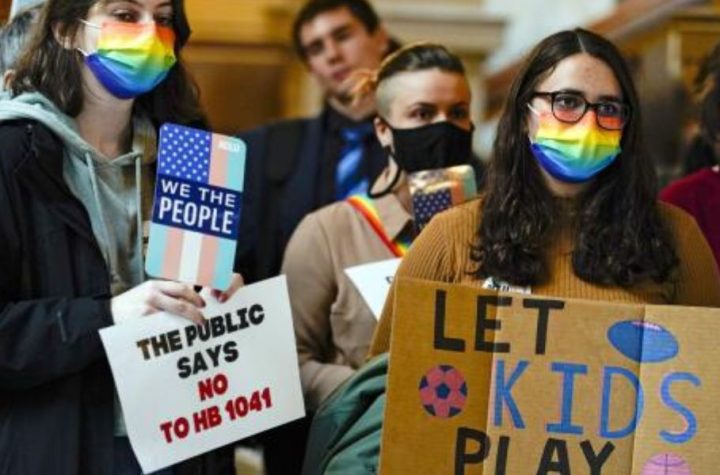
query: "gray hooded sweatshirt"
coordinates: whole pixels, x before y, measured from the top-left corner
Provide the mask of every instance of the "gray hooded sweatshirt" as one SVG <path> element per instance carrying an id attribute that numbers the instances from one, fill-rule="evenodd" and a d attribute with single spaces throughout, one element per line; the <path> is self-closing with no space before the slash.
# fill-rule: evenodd
<path id="1" fill-rule="evenodd" d="M 19 119 L 29 119 L 37 121 L 48 127 L 64 144 L 63 172 L 65 181 L 74 195 L 82 202 L 90 218 L 93 233 L 103 254 L 110 275 L 111 293 L 115 296 L 145 281 L 144 264 L 144 240 L 148 227 L 143 224 L 150 216 L 153 194 L 153 178 L 149 166 L 156 160 L 156 131 L 149 120 L 137 118 L 133 120 L 133 143 L 131 152 L 112 159 L 103 156 L 79 135 L 74 120 L 63 113 L 43 95 L 38 93 L 26 93 L 12 99 L 0 98 L 0 121 Z M 119 404 L 116 399 L 115 410 L 115 434 L 121 436 L 127 434 Z"/>
<path id="2" fill-rule="evenodd" d="M 112 159 L 103 156 L 82 138 L 78 133 L 75 121 L 57 109 L 55 105 L 40 93 L 26 93 L 9 100 L 0 100 L 0 121 L 16 119 L 30 119 L 38 121 L 50 129 L 64 144 L 64 179 L 73 193 L 84 205 L 90 218 L 93 233 L 104 256 L 110 274 L 111 294 L 115 296 L 145 281 L 143 251 L 143 233 L 137 232 L 144 229 L 143 220 L 149 220 L 152 203 L 152 174 L 149 166 L 156 160 L 156 133 L 149 120 L 133 119 L 133 143 L 131 152 Z"/>

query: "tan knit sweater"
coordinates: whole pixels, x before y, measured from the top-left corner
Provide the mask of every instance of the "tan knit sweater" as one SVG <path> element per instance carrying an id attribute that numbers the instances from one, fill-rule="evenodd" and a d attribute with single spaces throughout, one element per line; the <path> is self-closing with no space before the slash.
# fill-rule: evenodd
<path id="1" fill-rule="evenodd" d="M 711 250 L 693 218 L 679 208 L 665 204 L 659 204 L 661 212 L 669 224 L 675 238 L 680 265 L 671 281 L 661 284 L 651 282 L 629 289 L 612 286 L 600 286 L 583 281 L 574 274 L 572 266 L 572 235 L 568 230 L 555 240 L 548 254 L 550 270 L 547 282 L 532 288 L 532 293 L 547 296 L 633 303 L 668 304 L 695 306 L 720 307 L 720 277 Z M 415 241 L 398 270 L 398 276 L 453 283 L 462 283 L 480 287 L 482 282 L 471 275 L 474 263 L 470 258 L 471 245 L 475 240 L 479 222 L 480 200 L 475 200 L 436 216 Z M 376 329 L 368 358 L 389 350 L 391 327 L 394 314 L 393 302 L 395 289 L 393 284 L 388 297 L 379 324 Z"/>

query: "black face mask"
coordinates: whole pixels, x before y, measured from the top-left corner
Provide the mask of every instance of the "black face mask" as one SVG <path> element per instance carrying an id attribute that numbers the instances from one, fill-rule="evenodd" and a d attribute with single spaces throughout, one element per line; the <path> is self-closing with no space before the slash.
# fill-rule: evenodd
<path id="1" fill-rule="evenodd" d="M 389 147 L 385 147 L 386 153 L 394 159 L 399 169 L 391 183 L 386 189 L 378 193 L 368 193 L 373 198 L 378 198 L 391 192 L 399 180 L 401 169 L 410 174 L 417 171 L 451 167 L 470 163 L 472 151 L 472 129 L 466 130 L 446 121 L 409 129 L 395 129 L 386 120 L 385 122 L 392 132 L 394 153 Z"/>

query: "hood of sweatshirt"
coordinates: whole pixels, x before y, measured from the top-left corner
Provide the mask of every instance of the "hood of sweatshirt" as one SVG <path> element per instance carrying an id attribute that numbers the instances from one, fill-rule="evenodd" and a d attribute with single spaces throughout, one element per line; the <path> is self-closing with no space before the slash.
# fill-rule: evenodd
<path id="1" fill-rule="evenodd" d="M 66 182 L 73 193 L 84 205 L 89 215 L 93 232 L 108 266 L 112 294 L 116 295 L 144 281 L 143 236 L 143 219 L 149 219 L 153 193 L 152 187 L 153 179 L 152 166 L 156 159 L 157 147 L 156 131 L 149 119 L 133 118 L 133 144 L 130 152 L 114 158 L 105 157 L 80 136 L 75 120 L 65 114 L 43 95 L 38 93 L 26 93 L 13 98 L 0 100 L 0 121 L 19 119 L 30 119 L 46 125 L 64 144 L 63 176 Z"/>

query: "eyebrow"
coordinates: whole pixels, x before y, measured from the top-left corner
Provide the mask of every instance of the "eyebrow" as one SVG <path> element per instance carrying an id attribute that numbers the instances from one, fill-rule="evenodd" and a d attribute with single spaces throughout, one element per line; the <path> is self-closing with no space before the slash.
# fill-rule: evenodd
<path id="1" fill-rule="evenodd" d="M 622 102 L 622 98 L 619 97 L 614 95 L 601 95 L 603 96 L 599 96 L 598 100 L 603 101 L 609 101 Z"/>
<path id="2" fill-rule="evenodd" d="M 138 6 L 142 6 L 142 4 L 137 0 L 103 0 L 102 4 L 109 5 L 115 3 L 130 3 Z M 156 6 L 161 7 L 172 6 L 172 3 L 170 1 L 166 1 Z"/>
<path id="3" fill-rule="evenodd" d="M 306 44 L 302 46 L 305 51 L 318 44 L 321 44 L 326 36 L 330 36 L 331 37 L 343 32 L 347 31 L 351 31 L 353 26 L 349 21 L 348 23 L 344 24 L 338 26 L 332 30 L 326 35 L 314 38 Z"/>
<path id="4" fill-rule="evenodd" d="M 623 102 L 622 98 L 618 96 L 612 95 L 602 95 L 598 97 L 598 101 L 608 101 Z M 580 95 L 587 100 L 586 94 L 582 91 L 575 89 L 567 88 L 569 89 L 562 89 L 558 90 L 558 92 L 575 94 Z"/>
<path id="5" fill-rule="evenodd" d="M 437 105 L 433 103 L 423 102 L 424 101 L 420 101 L 418 102 L 414 102 L 409 105 L 409 107 L 413 107 L 418 106 L 426 107 L 437 108 Z M 471 105 L 469 104 L 471 103 L 465 101 L 461 101 L 451 105 L 450 107 L 467 106 Z"/>
<path id="6" fill-rule="evenodd" d="M 409 103 L 409 107 L 414 107 L 421 106 L 419 107 L 437 108 L 436 104 L 420 101 L 418 102 L 414 102 L 410 104 Z"/>
<path id="7" fill-rule="evenodd" d="M 332 30 L 331 29 L 330 35 L 334 35 L 345 31 L 352 30 L 353 25 L 351 23 L 347 23 L 337 27 Z"/>

